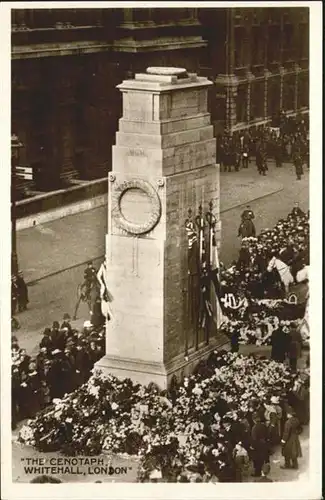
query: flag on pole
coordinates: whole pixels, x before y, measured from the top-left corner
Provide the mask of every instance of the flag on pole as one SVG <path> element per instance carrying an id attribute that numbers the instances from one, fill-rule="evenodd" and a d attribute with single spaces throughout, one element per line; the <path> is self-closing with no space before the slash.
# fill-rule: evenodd
<path id="1" fill-rule="evenodd" d="M 107 273 L 106 260 L 101 265 L 97 273 L 97 279 L 100 285 L 101 310 L 104 317 L 108 320 L 113 319 L 113 316 L 110 304 L 111 300 L 112 302 L 112 297 L 108 290 L 107 283 Z"/>
<path id="2" fill-rule="evenodd" d="M 210 255 L 211 263 L 210 262 L 211 270 L 211 277 L 213 285 L 211 288 L 211 304 L 212 306 L 214 319 L 218 328 L 219 328 L 221 324 L 227 320 L 227 318 L 224 314 L 224 308 L 221 299 L 220 271 L 220 264 L 217 245 L 215 236 L 213 233 L 211 253 Z"/>
<path id="3" fill-rule="evenodd" d="M 189 318 L 193 326 L 197 324 L 199 307 L 199 290 L 200 286 L 199 281 L 199 250 L 198 239 L 194 224 L 191 220 L 187 220 L 185 227 L 187 235 L 188 241 L 188 290 Z"/>

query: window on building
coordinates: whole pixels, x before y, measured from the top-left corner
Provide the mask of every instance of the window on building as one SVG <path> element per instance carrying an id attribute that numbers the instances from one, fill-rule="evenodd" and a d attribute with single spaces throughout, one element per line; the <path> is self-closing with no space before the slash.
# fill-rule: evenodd
<path id="1" fill-rule="evenodd" d="M 143 8 L 141 9 L 132 9 L 132 15 L 133 21 L 138 22 L 146 22 L 150 20 L 150 9 L 147 9 Z"/>
<path id="2" fill-rule="evenodd" d="M 244 41 L 245 33 L 244 28 L 238 26 L 235 30 L 235 47 L 234 56 L 235 68 L 240 68 L 244 66 L 245 65 L 244 54 L 245 43 Z"/>
<path id="3" fill-rule="evenodd" d="M 256 80 L 251 83 L 251 104 L 250 102 L 251 110 L 251 119 L 255 119 L 264 118 L 264 102 L 265 86 L 264 79 Z"/>
<path id="4" fill-rule="evenodd" d="M 261 27 L 257 26 L 253 26 L 252 31 L 252 39 L 251 37 L 252 42 L 251 46 L 252 60 L 252 65 L 262 65 L 264 62 L 264 49 L 265 43 L 263 30 Z"/>
<path id="5" fill-rule="evenodd" d="M 274 26 L 274 25 L 269 27 L 268 39 L 267 50 L 267 59 L 268 63 L 273 63 L 280 62 L 281 58 L 280 53 L 280 35 L 281 35 L 279 26 Z"/>
<path id="6" fill-rule="evenodd" d="M 296 78 L 295 73 L 284 78 L 283 87 L 283 109 L 286 111 L 290 111 L 294 110 L 295 106 L 295 86 Z"/>
<path id="7" fill-rule="evenodd" d="M 283 56 L 284 62 L 287 61 L 291 61 L 293 57 L 294 42 L 293 38 L 294 32 L 294 26 L 291 24 L 284 24 L 283 33 Z"/>
<path id="8" fill-rule="evenodd" d="M 270 116 L 278 115 L 280 111 L 280 78 L 277 76 L 268 79 L 268 84 L 267 82 L 268 87 L 267 92 L 267 115 Z"/>
<path id="9" fill-rule="evenodd" d="M 242 123 L 246 122 L 247 120 L 247 84 L 240 84 L 238 87 L 236 102 L 236 104 L 237 122 Z"/>
<path id="10" fill-rule="evenodd" d="M 299 27 L 299 58 L 302 59 L 307 59 L 309 56 L 309 26 L 306 24 L 301 24 Z"/>
<path id="11" fill-rule="evenodd" d="M 298 108 L 306 107 L 309 108 L 309 74 L 306 72 L 304 72 L 300 74 L 298 90 Z"/>
<path id="12" fill-rule="evenodd" d="M 169 8 L 154 8 L 150 10 L 152 11 L 152 19 L 155 23 L 160 24 L 171 23 L 174 19 L 175 13 L 175 9 Z"/>

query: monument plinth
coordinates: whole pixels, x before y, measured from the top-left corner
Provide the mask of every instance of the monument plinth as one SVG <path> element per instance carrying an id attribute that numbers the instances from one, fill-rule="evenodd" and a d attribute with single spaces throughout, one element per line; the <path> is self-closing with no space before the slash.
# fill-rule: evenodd
<path id="1" fill-rule="evenodd" d="M 123 112 L 113 149 L 113 168 L 109 176 L 108 217 L 108 233 L 106 238 L 107 285 L 112 298 L 113 319 L 106 324 L 106 355 L 97 363 L 98 367 L 119 377 L 129 377 L 138 382 L 146 384 L 152 381 L 165 388 L 173 375 L 180 377 L 189 372 L 197 361 L 214 349 L 218 342 L 218 334 L 212 330 L 207 338 L 198 325 L 190 324 L 189 316 L 188 239 L 185 227 L 189 207 L 194 211 L 212 201 L 215 220 L 215 238 L 220 241 L 219 200 L 219 171 L 215 160 L 216 144 L 207 107 L 207 90 L 212 83 L 205 78 L 189 73 L 184 68 L 148 68 L 147 72 L 118 85 L 123 97 Z"/>

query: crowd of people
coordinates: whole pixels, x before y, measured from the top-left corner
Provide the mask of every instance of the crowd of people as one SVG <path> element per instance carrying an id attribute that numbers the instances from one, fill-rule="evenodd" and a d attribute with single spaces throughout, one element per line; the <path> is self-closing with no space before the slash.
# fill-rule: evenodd
<path id="1" fill-rule="evenodd" d="M 55 320 L 51 328 L 45 328 L 39 346 L 39 351 L 35 358 L 27 354 L 25 349 L 20 348 L 17 337 L 13 336 L 11 348 L 12 358 L 12 428 L 14 429 L 19 421 L 28 418 L 32 418 L 38 412 L 50 404 L 54 398 L 60 398 L 65 394 L 71 392 L 88 380 L 95 362 L 104 355 L 105 343 L 105 333 L 103 328 L 95 328 L 91 322 L 86 320 L 82 331 L 78 331 L 72 328 L 69 315 L 65 314 L 61 325 Z"/>
<path id="2" fill-rule="evenodd" d="M 241 304 L 238 308 L 228 309 L 222 329 L 229 337 L 233 352 L 239 352 L 241 345 L 264 345 L 271 346 L 270 358 L 278 362 L 288 361 L 291 368 L 295 371 L 304 345 L 308 345 L 309 339 L 306 333 L 302 334 L 301 327 L 305 312 L 307 299 L 300 303 L 292 303 L 286 300 L 283 284 L 277 271 L 267 272 L 267 266 L 273 256 L 280 258 L 283 266 L 288 264 L 295 279 L 301 267 L 309 264 L 309 214 L 305 214 L 296 202 L 294 207 L 286 219 L 281 219 L 272 230 L 264 230 L 257 237 L 243 238 L 238 260 L 230 268 L 221 270 L 221 295 L 230 294 L 237 295 Z M 253 211 L 246 209 L 247 214 L 254 216 Z"/>
<path id="3" fill-rule="evenodd" d="M 273 229 L 263 229 L 259 235 L 242 239 L 241 246 L 238 259 L 227 269 L 223 267 L 220 274 L 220 282 L 222 294 L 233 293 L 239 296 L 244 296 L 248 299 L 253 298 L 261 299 L 266 298 L 278 298 L 284 296 L 283 284 L 276 270 L 266 273 L 268 264 L 274 256 L 278 258 L 286 265 L 290 267 L 290 271 L 295 280 L 298 271 L 305 265 L 309 265 L 309 212 L 304 213 L 297 203 L 285 219 L 280 219 Z"/>
<path id="4" fill-rule="evenodd" d="M 274 159 L 277 168 L 282 167 L 283 162 L 293 162 L 296 170 L 297 179 L 300 179 L 303 174 L 303 164 L 309 170 L 309 126 L 308 119 L 301 116 L 297 117 L 287 117 L 283 111 L 273 124 L 276 126 L 263 125 L 252 127 L 248 130 L 235 132 L 231 135 L 226 131 L 224 135 L 218 138 L 218 160 L 222 169 L 229 172 L 233 169 L 237 171 L 241 168 L 248 168 L 251 158 L 255 157 L 257 168 L 260 174 L 265 175 L 268 169 L 267 162 L 268 159 Z"/>

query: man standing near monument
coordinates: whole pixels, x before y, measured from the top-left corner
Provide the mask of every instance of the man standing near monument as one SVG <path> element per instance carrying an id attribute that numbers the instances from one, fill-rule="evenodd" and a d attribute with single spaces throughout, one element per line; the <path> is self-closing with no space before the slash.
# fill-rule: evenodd
<path id="1" fill-rule="evenodd" d="M 253 220 L 255 217 L 254 212 L 252 211 L 250 206 L 248 205 L 241 215 L 241 219 L 242 221 L 247 220 Z"/>

